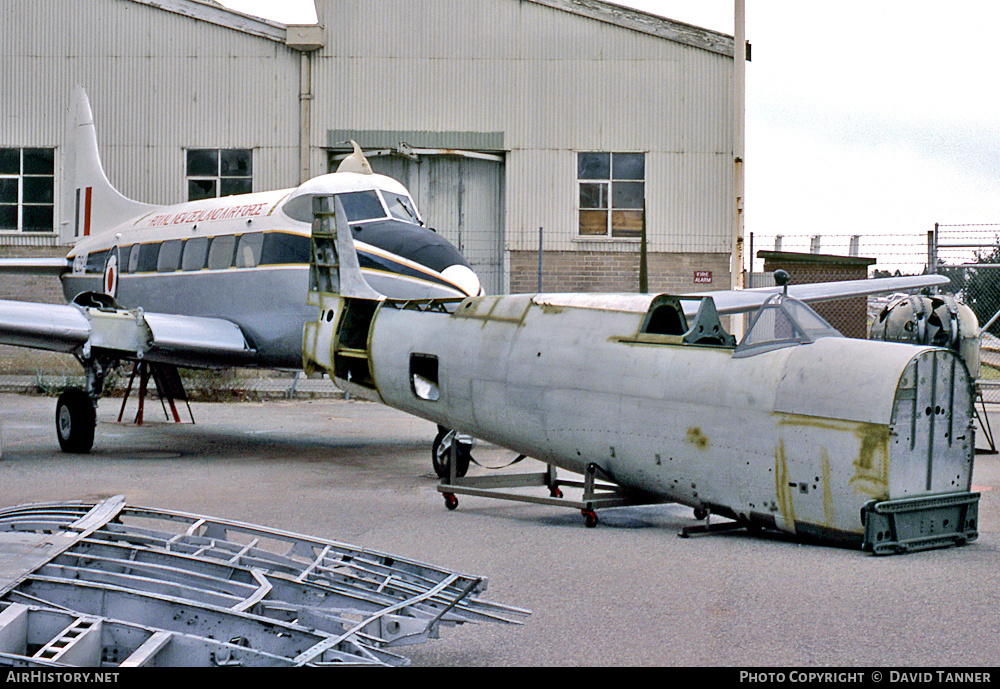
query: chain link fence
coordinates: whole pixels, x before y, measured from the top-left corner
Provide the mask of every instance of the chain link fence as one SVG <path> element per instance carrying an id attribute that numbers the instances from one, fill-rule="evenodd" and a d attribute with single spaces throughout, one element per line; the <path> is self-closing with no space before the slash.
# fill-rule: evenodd
<path id="1" fill-rule="evenodd" d="M 773 251 L 827 256 L 876 259 L 868 266 L 867 277 L 887 277 L 899 275 L 916 275 L 933 272 L 949 277 L 950 283 L 938 289 L 943 293 L 954 294 L 958 301 L 969 306 L 976 315 L 982 332 L 980 355 L 981 367 L 978 383 L 984 401 L 1000 403 L 1000 223 L 988 224 L 939 224 L 924 232 L 870 236 L 850 235 L 795 236 L 759 235 L 749 237 L 754 263 L 748 286 L 763 286 L 773 284 L 773 274 L 763 272 L 764 261 L 758 254 Z M 820 314 L 851 336 L 867 337 L 873 324 L 884 308 L 902 295 L 869 296 L 862 306 L 854 300 L 839 300 L 817 305 Z M 866 328 L 857 330 L 845 328 L 840 323 L 857 319 L 860 307 L 865 309 Z M 824 279 L 847 279 L 830 272 Z M 809 275 L 809 282 L 819 281 L 824 275 Z"/>
<path id="2" fill-rule="evenodd" d="M 980 353 L 981 369 L 979 379 L 980 389 L 986 401 L 1000 402 L 1000 224 L 938 224 L 930 234 L 929 245 L 936 272 L 949 278 L 950 284 L 942 289 L 955 294 L 974 312 L 979 322 L 981 334 Z"/>
<path id="3" fill-rule="evenodd" d="M 793 283 L 923 274 L 932 266 L 935 272 L 950 278 L 951 283 L 940 291 L 951 293 L 973 310 L 983 328 L 980 383 L 986 401 L 1000 403 L 1000 223 L 995 224 L 937 225 L 925 232 L 863 236 L 852 234 L 830 235 L 782 235 L 749 233 L 747 249 L 753 263 L 746 279 L 747 287 L 774 286 L 773 266 L 765 273 L 762 252 L 832 257 L 828 262 L 818 261 L 790 270 Z M 192 399 L 248 399 L 342 395 L 329 379 L 308 379 L 290 372 L 239 370 L 219 373 L 181 372 Z M 41 392 L 57 390 L 81 376 L 80 366 L 72 356 L 0 345 L 0 390 L 34 390 Z M 838 300 L 817 304 L 817 311 L 844 333 L 853 337 L 868 337 L 872 324 L 884 308 L 900 294 Z M 108 392 L 115 395 L 120 386 L 112 379 Z"/>
<path id="4" fill-rule="evenodd" d="M 875 277 L 924 274 L 931 259 L 929 233 L 866 236 L 856 235 L 762 235 L 754 233 L 747 236 L 754 259 L 753 270 L 748 280 L 748 287 L 773 286 L 773 270 L 777 262 L 763 257 L 784 254 L 815 258 L 792 261 L 790 269 L 792 284 L 860 279 Z M 814 304 L 815 308 L 823 317 L 847 336 L 861 338 L 869 337 L 872 324 L 884 308 L 900 295 L 881 295 L 872 297 L 835 300 Z M 765 263 L 771 264 L 765 273 Z"/>

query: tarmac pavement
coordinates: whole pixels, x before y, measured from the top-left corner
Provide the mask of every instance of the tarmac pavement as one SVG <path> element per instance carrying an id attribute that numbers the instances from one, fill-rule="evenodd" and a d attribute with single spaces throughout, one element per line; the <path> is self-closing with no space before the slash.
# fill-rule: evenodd
<path id="1" fill-rule="evenodd" d="M 441 639 L 402 650 L 418 666 L 696 666 L 810 668 L 829 666 L 899 669 L 929 666 L 966 668 L 995 665 L 1000 657 L 1000 457 L 978 455 L 973 482 L 981 492 L 979 539 L 969 546 L 879 558 L 858 551 L 801 544 L 778 534 L 752 537 L 743 532 L 678 539 L 678 529 L 694 523 L 691 510 L 674 504 L 600 510 L 600 525 L 589 530 L 576 510 L 463 496 L 457 511 L 446 510 L 428 459 L 436 426 L 379 405 L 335 399 L 191 404 L 196 424 L 167 422 L 156 400 L 147 403 L 145 425 L 115 422 L 121 400 L 102 399 L 94 451 L 88 455 L 63 455 L 54 436 L 54 398 L 0 393 L 0 506 L 42 501 L 89 500 L 122 493 L 129 504 L 212 515 L 354 544 L 490 577 L 486 598 L 533 611 L 525 626 L 479 625 L 443 630 Z M 480 444 L 473 454 L 481 464 L 496 467 L 511 461 L 510 452 Z M 519 472 L 542 466 L 529 461 L 516 465 Z M 491 472 L 475 465 L 470 473 Z M 135 416 L 132 401 L 125 418 Z"/>

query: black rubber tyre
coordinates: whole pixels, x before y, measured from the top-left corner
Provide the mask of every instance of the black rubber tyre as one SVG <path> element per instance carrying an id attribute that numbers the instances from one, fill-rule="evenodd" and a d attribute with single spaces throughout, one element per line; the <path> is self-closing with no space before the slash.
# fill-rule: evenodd
<path id="1" fill-rule="evenodd" d="M 450 453 L 447 448 L 442 447 L 442 441 L 449 431 L 448 429 L 440 429 L 432 444 L 432 464 L 438 478 L 443 480 L 449 478 Z M 457 451 L 456 478 L 464 477 L 467 473 L 472 459 L 471 454 L 471 445 L 463 443 L 458 443 Z"/>
<path id="2" fill-rule="evenodd" d="M 56 410 L 56 428 L 58 440 L 62 451 L 69 453 L 89 453 L 93 446 L 96 422 L 96 414 L 93 402 L 85 391 L 79 388 L 69 388 L 62 393 L 58 400 Z"/>

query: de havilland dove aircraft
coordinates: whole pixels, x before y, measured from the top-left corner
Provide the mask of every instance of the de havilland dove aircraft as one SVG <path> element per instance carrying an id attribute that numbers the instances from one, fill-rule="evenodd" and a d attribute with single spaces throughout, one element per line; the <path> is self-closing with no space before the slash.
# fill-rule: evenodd
<path id="1" fill-rule="evenodd" d="M 598 523 L 594 508 L 640 502 L 675 502 L 693 507 L 710 531 L 729 524 L 708 524 L 711 513 L 729 518 L 737 527 L 776 529 L 807 539 L 888 553 L 965 543 L 977 537 L 978 494 L 970 491 L 974 455 L 973 384 L 962 358 L 948 348 L 845 338 L 804 302 L 944 283 L 938 275 L 790 286 L 784 274 L 777 288 L 685 295 L 524 294 L 413 300 L 389 299 L 366 284 L 357 261 L 345 209 L 337 197 L 315 198 L 314 253 L 335 259 L 315 266 L 313 298 L 320 306 L 320 317 L 306 326 L 303 354 L 307 369 L 325 370 L 344 389 L 546 463 L 545 473 L 462 477 L 457 443 L 451 442 L 447 475 L 438 486 L 450 510 L 457 506 L 457 493 L 580 507 L 589 527 Z M 757 310 L 741 342 L 726 332 L 721 316 Z M 532 498 L 499 488 L 547 486 L 552 497 Z M 561 495 L 561 486 L 584 487 L 584 499 L 576 504 Z M 557 480 L 556 467 L 586 476 L 583 484 Z"/>
<path id="2" fill-rule="evenodd" d="M 88 389 L 70 388 L 58 399 L 56 424 L 61 447 L 70 452 L 89 452 L 93 443 L 96 404 L 109 369 L 121 361 L 149 362 L 160 366 L 302 368 L 302 324 L 316 317 L 316 306 L 307 303 L 312 199 L 317 195 L 336 194 L 348 212 L 364 277 L 382 293 L 400 298 L 454 297 L 480 294 L 481 287 L 477 276 L 455 247 L 424 225 L 407 190 L 395 180 L 373 173 L 358 146 L 335 172 L 314 178 L 296 188 L 202 200 L 160 207 L 129 200 L 113 188 L 101 166 L 92 112 L 84 89 L 75 90 L 68 118 L 64 208 L 68 206 L 79 239 L 65 259 L 0 259 L 0 272 L 45 272 L 60 276 L 68 305 L 0 300 L 0 343 L 74 353 L 85 369 Z"/>

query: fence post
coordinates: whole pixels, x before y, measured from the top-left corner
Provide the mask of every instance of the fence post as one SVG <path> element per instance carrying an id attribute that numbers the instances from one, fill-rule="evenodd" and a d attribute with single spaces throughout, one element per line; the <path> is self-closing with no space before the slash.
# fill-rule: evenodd
<path id="1" fill-rule="evenodd" d="M 927 232 L 927 274 L 937 274 L 937 245 L 939 224 L 935 222 L 934 230 Z"/>
<path id="2" fill-rule="evenodd" d="M 538 263 L 537 286 L 537 292 L 542 293 L 542 283 L 543 251 L 543 227 L 539 227 L 538 254 Z"/>

